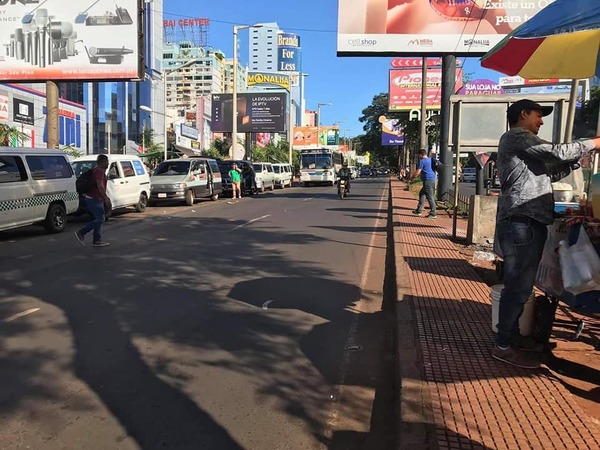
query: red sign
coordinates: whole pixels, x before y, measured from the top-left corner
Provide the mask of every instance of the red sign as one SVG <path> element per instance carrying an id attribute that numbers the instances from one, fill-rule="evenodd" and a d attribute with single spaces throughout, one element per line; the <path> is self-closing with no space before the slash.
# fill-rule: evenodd
<path id="1" fill-rule="evenodd" d="M 392 69 L 389 74 L 389 111 L 399 111 L 415 109 L 419 109 L 421 106 L 422 71 L 413 69 L 396 70 Z M 441 101 L 442 73 L 440 69 L 432 69 L 427 71 L 427 88 L 426 93 L 427 99 L 426 104 L 428 109 L 440 109 Z M 455 92 L 462 87 L 462 69 L 456 69 L 456 75 Z"/>
<path id="2" fill-rule="evenodd" d="M 391 66 L 395 68 L 407 68 L 422 67 L 422 58 L 395 58 L 390 61 Z M 427 66 L 430 67 L 437 66 L 441 66 L 442 62 L 442 58 L 427 58 Z"/>
<path id="3" fill-rule="evenodd" d="M 548 84 L 559 83 L 561 80 L 557 78 L 550 78 L 546 79 L 525 79 L 525 85 L 544 85 Z"/>

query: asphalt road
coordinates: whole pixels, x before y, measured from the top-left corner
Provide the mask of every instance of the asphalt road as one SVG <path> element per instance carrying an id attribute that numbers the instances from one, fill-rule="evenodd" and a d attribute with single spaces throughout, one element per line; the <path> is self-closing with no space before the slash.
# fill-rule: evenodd
<path id="1" fill-rule="evenodd" d="M 338 200 L 334 187 L 291 188 L 240 200 L 202 201 L 191 207 L 175 205 L 150 208 L 145 214 L 125 213 L 112 218 L 104 227 L 108 248 L 81 247 L 72 234 L 81 224 L 69 223 L 67 232 L 50 236 L 34 226 L 0 234 L 0 449 L 382 449 L 392 448 L 394 431 L 393 312 L 388 306 L 392 286 L 386 272 L 387 178 L 356 180 L 349 198 Z"/>

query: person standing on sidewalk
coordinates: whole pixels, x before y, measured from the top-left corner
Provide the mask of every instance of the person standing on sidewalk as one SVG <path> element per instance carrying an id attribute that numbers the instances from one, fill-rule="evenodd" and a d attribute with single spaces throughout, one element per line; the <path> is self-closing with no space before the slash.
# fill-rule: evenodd
<path id="1" fill-rule="evenodd" d="M 231 180 L 232 184 L 232 198 L 235 199 L 236 197 L 236 191 L 237 193 L 237 198 L 241 200 L 241 172 L 238 168 L 236 163 L 232 163 L 232 168 L 229 172 L 229 176 Z"/>
<path id="2" fill-rule="evenodd" d="M 497 166 L 502 192 L 499 197 L 496 224 L 496 234 L 504 262 L 504 287 L 501 293 L 499 304 L 498 330 L 492 355 L 496 359 L 522 368 L 531 369 L 539 367 L 539 363 L 534 352 L 540 352 L 544 347 L 532 339 L 520 336 L 518 320 L 532 292 L 547 236 L 547 226 L 554 222 L 554 201 L 551 183 L 567 176 L 576 162 L 588 152 L 600 149 L 600 137 L 567 144 L 554 145 L 539 138 L 538 133 L 543 121 L 542 117 L 550 114 L 554 108 L 548 106 L 544 107 L 527 98 L 514 103 L 508 108 L 507 117 L 510 128 L 499 140 Z"/>
<path id="3" fill-rule="evenodd" d="M 109 165 L 109 161 L 107 155 L 102 154 L 97 157 L 97 164 L 92 173 L 93 186 L 89 192 L 84 194 L 84 200 L 87 208 L 92 217 L 92 221 L 75 233 L 76 237 L 81 244 L 85 246 L 84 239 L 86 234 L 93 230 L 93 247 L 105 247 L 110 244 L 102 240 L 102 227 L 105 220 L 105 210 L 111 211 L 112 207 L 111 201 L 106 192 L 107 180 L 106 171 Z"/>
<path id="4" fill-rule="evenodd" d="M 419 200 L 417 208 L 412 213 L 421 217 L 426 199 L 428 201 L 430 208 L 430 212 L 427 217 L 430 218 L 437 218 L 436 207 L 434 196 L 436 179 L 435 171 L 433 170 L 431 158 L 427 157 L 427 153 L 426 150 L 419 150 L 419 157 L 420 160 L 418 168 L 412 177 L 414 179 L 420 176 L 423 184 L 419 194 Z"/>

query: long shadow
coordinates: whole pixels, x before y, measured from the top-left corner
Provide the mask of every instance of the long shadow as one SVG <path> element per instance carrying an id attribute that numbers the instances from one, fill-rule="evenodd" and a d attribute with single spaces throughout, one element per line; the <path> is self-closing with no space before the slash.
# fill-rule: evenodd
<path id="1" fill-rule="evenodd" d="M 473 281 L 480 281 L 480 278 L 475 269 L 463 258 L 435 258 L 435 259 L 423 257 L 405 257 L 404 259 L 411 271 L 418 272 L 422 272 L 449 277 Z"/>
<path id="2" fill-rule="evenodd" d="M 330 211 L 348 212 L 361 213 L 367 213 L 384 214 L 388 211 L 386 209 L 372 208 L 360 208 L 350 207 L 342 208 L 344 207 L 340 207 L 338 208 L 328 208 L 325 210 Z"/>

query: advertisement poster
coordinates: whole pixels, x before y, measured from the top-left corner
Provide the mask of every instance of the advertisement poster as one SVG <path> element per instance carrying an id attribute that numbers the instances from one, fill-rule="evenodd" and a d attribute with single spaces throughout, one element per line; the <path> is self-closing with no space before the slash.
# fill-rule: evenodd
<path id="1" fill-rule="evenodd" d="M 400 111 L 409 110 L 421 107 L 422 70 L 418 69 L 392 69 L 389 73 L 389 111 Z M 441 97 L 442 75 L 441 69 L 429 69 L 427 72 L 427 109 L 440 109 L 441 105 Z M 462 69 L 457 69 L 456 74 L 456 78 L 455 91 L 462 87 Z"/>
<path id="2" fill-rule="evenodd" d="M 498 43 L 509 33 L 554 1 L 552 0 L 513 1 L 503 0 L 493 1 L 485 0 L 338 0 L 338 40 L 337 51 L 338 55 L 377 54 L 422 54 L 427 53 L 477 56 L 485 53 Z"/>
<path id="3" fill-rule="evenodd" d="M 465 84 L 457 93 L 461 95 L 500 95 L 505 93 L 504 89 L 500 85 L 493 81 L 488 79 L 476 79 Z"/>
<path id="4" fill-rule="evenodd" d="M 289 90 L 290 88 L 290 78 L 289 74 L 283 74 L 263 72 L 248 72 L 247 85 L 249 87 L 258 87 L 262 88 L 266 87 L 273 88 L 279 88 Z"/>
<path id="5" fill-rule="evenodd" d="M 20 99 L 16 97 L 13 97 L 13 121 L 19 123 L 30 125 L 34 125 L 34 103 Z"/>
<path id="6" fill-rule="evenodd" d="M 275 132 L 282 133 L 286 131 L 286 115 L 287 93 L 275 93 L 259 92 L 255 93 L 245 92 L 237 95 L 237 129 L 239 133 L 254 132 Z M 216 132 L 232 132 L 233 104 L 233 94 L 212 94 L 211 131 Z"/>
<path id="7" fill-rule="evenodd" d="M 339 127 L 323 126 L 319 127 L 313 126 L 302 126 L 300 127 L 294 127 L 293 142 L 293 147 L 304 147 L 326 145 L 338 145 L 339 141 Z M 320 136 L 318 140 L 317 134 Z"/>
<path id="8" fill-rule="evenodd" d="M 1 94 L 0 95 L 0 120 L 9 120 L 9 98 L 7 95 Z"/>
<path id="9" fill-rule="evenodd" d="M 0 12 L 3 25 L 0 29 L 0 79 L 7 81 L 61 80 L 139 79 L 140 73 L 139 0 L 104 0 L 81 2 L 57 0 L 0 1 Z"/>
<path id="10" fill-rule="evenodd" d="M 382 124 L 382 146 L 393 146 L 404 145 L 404 136 L 403 129 L 398 120 L 389 119 L 391 120 L 385 120 Z"/>

